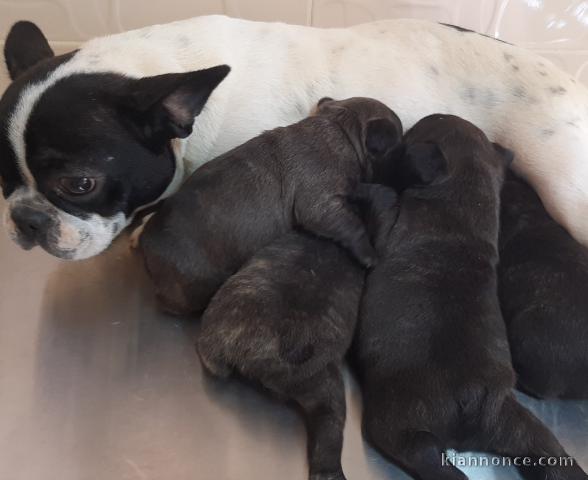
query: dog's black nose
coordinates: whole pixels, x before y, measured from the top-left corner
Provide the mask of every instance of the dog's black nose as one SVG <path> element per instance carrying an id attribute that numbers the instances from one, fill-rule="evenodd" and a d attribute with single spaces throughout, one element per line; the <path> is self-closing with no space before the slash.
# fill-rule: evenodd
<path id="1" fill-rule="evenodd" d="M 46 235 L 51 223 L 51 217 L 46 213 L 28 206 L 15 206 L 11 212 L 11 217 L 16 226 L 19 234 L 26 243 L 30 244 L 30 248 L 38 243 Z"/>

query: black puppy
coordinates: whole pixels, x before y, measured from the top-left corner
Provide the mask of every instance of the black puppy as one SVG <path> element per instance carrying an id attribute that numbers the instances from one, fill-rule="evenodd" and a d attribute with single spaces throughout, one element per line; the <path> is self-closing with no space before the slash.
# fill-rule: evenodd
<path id="1" fill-rule="evenodd" d="M 261 385 L 284 399 L 293 401 L 300 407 L 307 425 L 310 478 L 314 480 L 342 480 L 341 455 L 346 408 L 344 386 L 341 371 L 344 356 L 351 342 L 356 323 L 364 276 L 363 270 L 346 252 L 334 243 L 303 233 L 291 232 L 262 249 L 218 290 L 203 315 L 197 346 L 202 362 L 212 374 L 225 377 L 233 371 Z M 373 204 L 388 215 L 388 222 L 393 221 L 397 195 L 391 190 L 375 186 Z"/>
<path id="2" fill-rule="evenodd" d="M 337 242 L 346 248 L 365 266 L 373 265 L 376 256 L 363 224 L 349 200 L 360 182 L 370 181 L 381 160 L 401 142 L 402 128 L 397 116 L 386 106 L 373 99 L 353 98 L 343 101 L 321 100 L 316 114 L 288 127 L 268 131 L 198 169 L 175 196 L 168 200 L 147 224 L 140 241 L 147 268 L 155 283 L 158 297 L 170 312 L 190 314 L 201 312 L 218 287 L 260 248 L 296 226 Z"/>
<path id="3" fill-rule="evenodd" d="M 400 200 L 400 211 L 396 225 L 376 241 L 380 261 L 367 277 L 354 351 L 364 395 L 364 434 L 374 446 L 416 478 L 426 480 L 463 479 L 468 478 L 442 456 L 446 449 L 485 451 L 507 456 L 530 456 L 535 461 L 541 456 L 566 456 L 564 450 L 548 429 L 516 400 L 512 392 L 514 381 L 506 333 L 497 297 L 496 274 L 500 190 L 509 152 L 491 143 L 479 129 L 462 119 L 447 115 L 432 115 L 418 122 L 405 136 L 405 154 L 401 162 L 415 186 L 406 188 Z M 586 475 L 575 465 L 571 467 L 531 467 L 520 470 L 527 479 L 585 479 Z"/>
<path id="4" fill-rule="evenodd" d="M 499 296 L 503 314 L 507 327 L 512 358 L 519 388 L 535 397 L 588 398 L 588 297 L 586 289 L 588 285 L 588 250 L 577 242 L 547 214 L 538 196 L 528 184 L 510 172 L 504 186 L 502 196 L 500 246 L 500 261 L 498 271 Z"/>

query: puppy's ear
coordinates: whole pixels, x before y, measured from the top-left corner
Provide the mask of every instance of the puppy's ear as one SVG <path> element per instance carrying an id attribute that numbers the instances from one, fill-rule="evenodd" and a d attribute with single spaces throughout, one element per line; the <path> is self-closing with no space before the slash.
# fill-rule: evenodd
<path id="1" fill-rule="evenodd" d="M 365 146 L 369 154 L 377 158 L 381 158 L 400 145 L 402 138 L 402 132 L 396 124 L 390 120 L 385 118 L 379 118 L 368 121 L 366 128 Z"/>
<path id="2" fill-rule="evenodd" d="M 317 107 L 321 107 L 319 106 L 323 105 L 328 102 L 334 101 L 333 98 L 329 97 L 322 97 L 319 101 L 318 100 Z"/>
<path id="3" fill-rule="evenodd" d="M 512 163 L 514 159 L 514 153 L 510 150 L 497 143 L 493 143 L 493 146 L 495 150 L 503 161 L 506 168 L 509 168 Z"/>
<path id="4" fill-rule="evenodd" d="M 7 68 L 11 79 L 13 80 L 18 76 L 31 67 L 43 60 L 54 56 L 54 52 L 49 45 L 47 40 L 42 32 L 34 23 L 26 21 L 19 21 L 12 26 L 6 38 L 4 49 L 4 55 Z"/>
<path id="5" fill-rule="evenodd" d="M 437 145 L 432 143 L 416 143 L 406 146 L 399 168 L 402 179 L 405 186 L 416 185 L 428 185 L 432 183 L 443 175 L 447 173 L 447 161 L 443 154 Z"/>
<path id="6" fill-rule="evenodd" d="M 212 92 L 230 72 L 230 67 L 225 64 L 207 69 L 185 73 L 173 73 L 143 78 L 132 81 L 125 93 L 123 102 L 135 112 L 134 118 L 140 125 L 144 135 L 149 139 L 155 141 L 165 141 L 175 138 L 185 138 L 191 134 L 195 117 L 199 115 Z"/>

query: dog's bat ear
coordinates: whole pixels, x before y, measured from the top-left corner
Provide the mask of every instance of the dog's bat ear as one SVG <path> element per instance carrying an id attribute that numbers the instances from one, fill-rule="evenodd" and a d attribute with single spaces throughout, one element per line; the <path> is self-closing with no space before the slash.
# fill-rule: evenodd
<path id="1" fill-rule="evenodd" d="M 447 173 L 448 166 L 447 161 L 442 152 L 436 144 L 430 143 L 414 143 L 405 147 L 404 154 L 401 159 L 397 173 L 402 177 L 402 181 L 406 187 L 413 185 L 429 185 L 439 178 Z"/>
<path id="2" fill-rule="evenodd" d="M 168 140 L 174 138 L 185 138 L 191 134 L 195 117 L 200 114 L 212 92 L 230 72 L 230 67 L 226 65 L 220 65 L 211 68 L 185 73 L 173 73 L 143 78 L 131 81 L 122 101 L 136 112 L 135 118 L 142 124 L 145 135 L 154 140 Z"/>
<path id="3" fill-rule="evenodd" d="M 399 121 L 396 123 L 387 118 L 379 118 L 368 121 L 366 126 L 365 145 L 368 152 L 374 157 L 381 158 L 399 146 L 402 140 L 402 128 Z"/>
<path id="4" fill-rule="evenodd" d="M 45 59 L 53 57 L 54 53 L 42 31 L 34 23 L 27 21 L 19 21 L 12 26 L 6 38 L 4 49 L 5 62 L 11 79 L 13 80 L 31 67 Z"/>
<path id="5" fill-rule="evenodd" d="M 514 153 L 510 150 L 497 143 L 493 143 L 493 146 L 495 150 L 503 161 L 504 164 L 506 168 L 509 168 L 512 163 L 514 159 Z"/>

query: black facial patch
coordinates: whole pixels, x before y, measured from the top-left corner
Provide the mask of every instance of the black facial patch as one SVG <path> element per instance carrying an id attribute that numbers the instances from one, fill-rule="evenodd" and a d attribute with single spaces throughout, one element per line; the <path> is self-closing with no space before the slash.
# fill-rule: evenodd
<path id="1" fill-rule="evenodd" d="M 127 83 L 134 81 L 117 74 L 105 73 L 76 74 L 60 80 L 44 92 L 31 112 L 25 136 L 28 166 L 37 183 L 39 191 L 61 210 L 80 217 L 92 212 L 107 217 L 123 211 L 127 216 L 137 208 L 157 199 L 169 184 L 175 170 L 175 159 L 170 147 L 166 146 L 157 152 L 149 148 L 135 130 L 133 113 L 126 109 L 121 97 L 127 90 Z M 60 188 L 60 179 L 69 177 L 89 177 L 97 179 L 97 188 L 88 195 L 70 196 Z"/>
<path id="2" fill-rule="evenodd" d="M 25 184 L 18 167 L 16 155 L 8 138 L 8 125 L 12 114 L 20 98 L 20 93 L 31 84 L 38 83 L 44 80 L 58 67 L 72 58 L 75 52 L 48 59 L 40 62 L 35 66 L 18 76 L 9 86 L 0 100 L 0 177 L 2 180 L 2 188 L 4 197 L 7 198 L 15 189 Z"/>
<path id="3" fill-rule="evenodd" d="M 452 28 L 460 32 L 465 33 L 471 33 L 483 36 L 490 39 L 498 41 L 505 44 L 512 45 L 511 43 L 505 41 L 498 38 L 494 37 L 484 34 L 468 29 L 458 26 L 451 24 L 440 22 L 440 24 L 450 28 Z"/>

